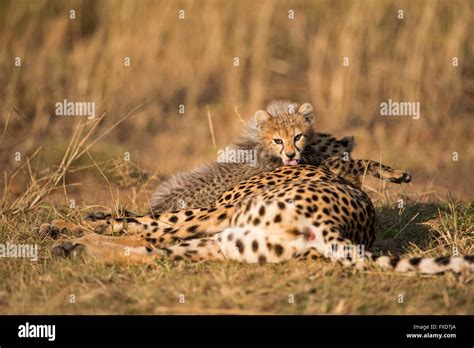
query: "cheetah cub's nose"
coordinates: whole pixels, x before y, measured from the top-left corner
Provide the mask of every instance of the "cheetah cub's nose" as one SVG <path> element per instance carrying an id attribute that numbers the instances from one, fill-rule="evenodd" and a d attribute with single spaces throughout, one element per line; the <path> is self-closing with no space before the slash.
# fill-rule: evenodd
<path id="1" fill-rule="evenodd" d="M 310 227 L 304 227 L 303 230 L 303 234 L 305 239 L 308 240 L 314 240 L 316 239 L 316 235 L 315 234 Z"/>

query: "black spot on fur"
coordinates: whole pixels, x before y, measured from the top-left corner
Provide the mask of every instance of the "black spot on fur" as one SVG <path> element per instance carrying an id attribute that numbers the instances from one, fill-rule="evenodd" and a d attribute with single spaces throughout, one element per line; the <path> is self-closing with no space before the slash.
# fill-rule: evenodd
<path id="1" fill-rule="evenodd" d="M 345 215 L 350 215 L 350 213 L 348 209 L 344 206 L 342 206 L 342 210 Z"/>
<path id="2" fill-rule="evenodd" d="M 255 253 L 257 251 L 259 246 L 257 240 L 254 240 L 252 243 L 252 249 Z"/>
<path id="3" fill-rule="evenodd" d="M 464 260 L 470 263 L 474 263 L 474 255 L 466 255 L 465 257 L 464 255 Z"/>
<path id="4" fill-rule="evenodd" d="M 240 254 L 242 254 L 244 251 L 244 246 L 241 240 L 239 238 L 236 242 L 236 246 L 238 249 Z"/>
<path id="5" fill-rule="evenodd" d="M 189 232 L 194 232 L 198 229 L 199 225 L 194 225 L 187 228 L 188 233 Z"/>
<path id="6" fill-rule="evenodd" d="M 157 240 L 156 238 L 145 238 L 146 241 L 151 243 L 152 244 L 156 244 Z"/>
<path id="7" fill-rule="evenodd" d="M 391 258 L 390 261 L 391 266 L 394 268 L 396 267 L 400 260 L 399 258 L 395 257 L 393 258 Z"/>
<path id="8" fill-rule="evenodd" d="M 423 258 L 417 257 L 415 258 L 413 258 L 409 260 L 409 263 L 413 266 L 418 266 L 422 259 Z"/>
<path id="9" fill-rule="evenodd" d="M 261 265 L 265 264 L 266 262 L 266 257 L 264 255 L 260 255 L 258 259 L 258 263 Z"/>
<path id="10" fill-rule="evenodd" d="M 178 221 L 178 217 L 176 216 L 172 216 L 169 218 L 169 222 L 176 223 Z"/>
<path id="11" fill-rule="evenodd" d="M 451 260 L 451 257 L 449 256 L 442 256 L 435 259 L 435 263 L 439 265 L 443 265 L 445 266 L 449 264 Z"/>
<path id="12" fill-rule="evenodd" d="M 279 244 L 275 244 L 274 247 L 276 255 L 279 256 L 283 254 L 284 250 L 283 246 Z"/>
<path id="13" fill-rule="evenodd" d="M 128 223 L 134 223 L 139 224 L 139 221 L 133 218 L 125 218 L 124 220 Z"/>
<path id="14" fill-rule="evenodd" d="M 281 222 L 282 220 L 281 215 L 279 214 L 277 214 L 274 219 L 274 222 L 277 223 Z"/>

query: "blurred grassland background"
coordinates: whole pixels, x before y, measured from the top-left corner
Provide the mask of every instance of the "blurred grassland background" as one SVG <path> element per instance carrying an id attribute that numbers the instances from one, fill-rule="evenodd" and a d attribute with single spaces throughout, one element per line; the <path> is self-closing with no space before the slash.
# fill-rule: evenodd
<path id="1" fill-rule="evenodd" d="M 473 198 L 474 190 L 471 186 L 474 152 L 472 137 L 472 116 L 474 109 L 474 2 L 468 1 L 120 1 L 105 0 L 61 1 L 16 1 L 0 0 L 0 157 L 2 172 L 12 173 L 18 166 L 13 154 L 18 151 L 26 157 L 42 146 L 32 169 L 38 171 L 59 163 L 74 128 L 85 117 L 60 117 L 55 115 L 55 103 L 63 100 L 96 102 L 96 115 L 107 114 L 97 130 L 104 131 L 132 109 L 138 109 L 91 149 L 92 156 L 99 162 L 122 157 L 124 152 L 130 152 L 133 161 L 149 172 L 168 174 L 217 158 L 208 123 L 208 111 L 211 116 L 218 148 L 224 148 L 243 128 L 237 113 L 246 120 L 271 99 L 279 97 L 314 103 L 318 130 L 341 136 L 355 135 L 357 143 L 355 158 L 369 158 L 412 171 L 416 184 L 432 188 L 441 195 L 448 191 L 462 198 Z M 421 118 L 380 116 L 380 102 L 389 100 L 421 102 Z M 8 189 L 14 194 L 22 191 L 27 183 L 19 180 Z M 89 157 L 83 155 L 75 164 L 87 166 L 92 163 Z M 21 57 L 22 67 L 14 67 L 14 57 Z M 124 57 L 131 57 L 131 67 L 124 67 Z M 459 67 L 452 67 L 452 57 L 459 57 Z M 459 162 L 452 162 L 453 151 L 459 152 Z M 185 20 L 178 19 L 179 9 L 185 10 Z M 404 20 L 397 19 L 398 9 L 404 10 Z M 178 113 L 179 104 L 185 104 L 185 115 Z M 75 9 L 76 20 L 69 19 L 70 9 Z M 343 57 L 349 57 L 350 65 L 343 68 Z M 234 57 L 240 57 L 240 67 L 234 67 Z M 294 20 L 287 18 L 290 10 L 294 10 Z"/>

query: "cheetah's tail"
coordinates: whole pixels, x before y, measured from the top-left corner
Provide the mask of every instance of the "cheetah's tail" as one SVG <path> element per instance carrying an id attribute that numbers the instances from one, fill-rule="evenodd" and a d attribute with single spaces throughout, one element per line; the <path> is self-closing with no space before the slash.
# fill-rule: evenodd
<path id="1" fill-rule="evenodd" d="M 460 273 L 464 271 L 474 272 L 474 255 L 456 256 L 443 256 L 435 258 L 423 257 L 402 258 L 385 256 L 379 256 L 366 253 L 365 257 L 369 256 L 372 261 L 383 269 L 398 272 L 414 272 L 422 274 L 441 274 L 448 271 L 451 271 L 455 273 Z"/>

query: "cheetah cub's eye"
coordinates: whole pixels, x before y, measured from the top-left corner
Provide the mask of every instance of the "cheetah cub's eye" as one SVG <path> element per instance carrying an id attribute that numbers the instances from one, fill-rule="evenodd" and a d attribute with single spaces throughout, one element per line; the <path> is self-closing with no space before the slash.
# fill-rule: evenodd
<path id="1" fill-rule="evenodd" d="M 301 138 L 303 135 L 301 134 L 299 134 L 294 137 L 294 142 L 298 142 Z"/>
<path id="2" fill-rule="evenodd" d="M 280 145 L 284 144 L 282 143 L 284 142 L 280 139 L 273 139 L 274 143 Z"/>

